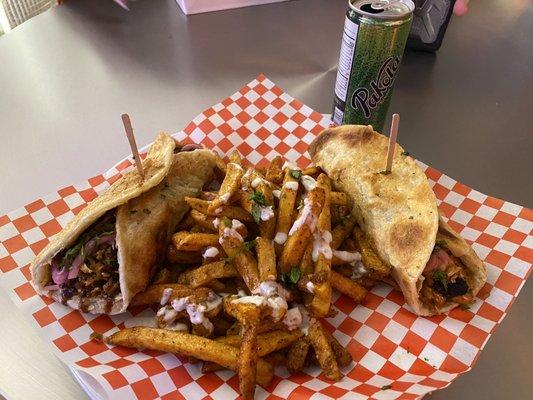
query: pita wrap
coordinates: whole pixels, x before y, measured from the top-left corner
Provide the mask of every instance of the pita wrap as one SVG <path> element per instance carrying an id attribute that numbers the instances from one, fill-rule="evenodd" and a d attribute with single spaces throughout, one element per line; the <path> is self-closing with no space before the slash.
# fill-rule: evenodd
<path id="1" fill-rule="evenodd" d="M 309 151 L 315 165 L 319 166 L 329 175 L 337 189 L 346 193 L 353 202 L 353 212 L 359 224 L 370 240 L 373 248 L 381 260 L 392 267 L 392 275 L 400 287 L 409 305 L 420 315 L 430 315 L 446 311 L 457 304 L 453 303 L 442 308 L 429 310 L 419 299 L 419 294 L 424 278 L 422 274 L 434 249 L 439 228 L 439 217 L 435 196 L 425 175 L 412 158 L 407 155 L 398 143 L 395 147 L 392 171 L 388 174 L 384 172 L 388 143 L 388 138 L 374 131 L 371 126 L 346 125 L 324 130 L 310 146 Z M 484 281 L 481 262 L 463 239 L 456 234 L 442 220 L 441 231 L 449 237 L 450 251 L 455 255 L 454 249 L 465 258 L 458 257 L 472 274 L 475 282 Z M 474 295 L 479 289 L 478 285 L 473 285 Z"/>
<path id="2" fill-rule="evenodd" d="M 166 246 L 170 234 L 187 210 L 183 197 L 197 195 L 206 181 L 211 177 L 215 161 L 215 154 L 207 150 L 198 150 L 174 154 L 175 142 L 168 134 L 160 134 L 151 147 L 142 165 L 146 176 L 143 180 L 136 171 L 128 172 L 103 193 L 91 202 L 72 219 L 63 230 L 52 238 L 50 242 L 34 260 L 30 267 L 33 285 L 40 294 L 47 295 L 74 308 L 93 313 L 115 314 L 125 311 L 132 297 L 146 287 L 158 261 L 157 257 L 162 246 Z M 100 287 L 94 288 L 100 295 L 90 296 L 77 294 L 65 296 L 63 288 L 54 280 L 54 260 L 66 256 L 74 247 L 79 246 L 78 255 L 89 251 L 90 242 L 94 242 L 92 251 L 98 253 L 100 244 L 114 256 L 118 271 L 117 294 L 112 298 L 103 295 Z M 103 223 L 114 232 L 101 233 L 91 240 L 83 238 L 93 233 Z M 65 275 L 62 280 L 76 286 L 77 277 L 68 272 L 68 281 Z M 104 282 L 103 287 L 112 282 Z"/>

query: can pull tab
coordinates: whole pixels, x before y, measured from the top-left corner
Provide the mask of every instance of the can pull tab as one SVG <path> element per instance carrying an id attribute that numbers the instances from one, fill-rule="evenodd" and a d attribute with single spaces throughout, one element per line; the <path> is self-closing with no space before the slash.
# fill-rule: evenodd
<path id="1" fill-rule="evenodd" d="M 360 8 L 364 11 L 369 12 L 373 14 L 377 14 L 386 11 L 397 10 L 395 9 L 402 10 L 402 5 L 400 0 L 377 0 L 370 3 L 371 4 L 366 4 Z"/>

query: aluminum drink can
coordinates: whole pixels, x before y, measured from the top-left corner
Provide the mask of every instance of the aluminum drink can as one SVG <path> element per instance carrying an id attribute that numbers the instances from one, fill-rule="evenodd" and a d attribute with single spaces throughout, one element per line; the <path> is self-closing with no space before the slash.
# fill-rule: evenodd
<path id="1" fill-rule="evenodd" d="M 349 0 L 341 46 L 338 70 L 336 80 L 332 120 L 336 125 L 351 124 L 372 125 L 375 130 L 381 132 L 383 128 L 391 97 L 395 78 L 399 68 L 411 26 L 415 4 L 410 0 Z"/>

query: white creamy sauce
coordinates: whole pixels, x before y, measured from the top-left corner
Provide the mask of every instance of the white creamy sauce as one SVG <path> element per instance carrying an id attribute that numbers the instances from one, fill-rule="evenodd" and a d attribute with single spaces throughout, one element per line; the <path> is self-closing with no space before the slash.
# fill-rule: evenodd
<path id="1" fill-rule="evenodd" d="M 220 224 L 220 220 L 219 218 L 215 218 L 213 221 L 213 223 L 214 227 L 218 229 Z"/>
<path id="2" fill-rule="evenodd" d="M 277 189 L 274 189 L 272 192 L 274 197 L 278 198 L 278 200 L 281 196 L 281 191 Z"/>
<path id="3" fill-rule="evenodd" d="M 216 209 L 215 210 L 215 214 L 218 215 L 224 210 L 222 209 L 224 208 L 220 207 Z"/>
<path id="4" fill-rule="evenodd" d="M 226 193 L 220 196 L 219 197 L 220 201 L 224 204 L 227 204 L 231 196 L 231 194 L 230 193 Z"/>
<path id="5" fill-rule="evenodd" d="M 172 301 L 172 308 L 177 312 L 186 311 L 192 324 L 197 325 L 203 325 L 208 331 L 212 331 L 214 327 L 210 320 L 205 315 L 205 313 L 217 307 L 222 302 L 222 298 L 215 294 L 209 297 L 207 301 L 197 304 L 190 302 L 190 297 L 179 298 Z"/>
<path id="6" fill-rule="evenodd" d="M 165 288 L 163 291 L 162 297 L 161 298 L 160 303 L 162 306 L 167 304 L 172 294 L 173 290 L 172 288 Z"/>
<path id="7" fill-rule="evenodd" d="M 126 320 L 124 323 L 125 328 L 130 328 L 139 326 L 156 328 L 158 327 L 156 318 L 152 316 L 136 316 L 138 317 L 133 317 Z"/>
<path id="8" fill-rule="evenodd" d="M 219 252 L 218 248 L 214 247 L 208 247 L 203 253 L 203 257 L 204 259 L 216 257 L 219 253 Z"/>
<path id="9" fill-rule="evenodd" d="M 316 180 L 311 176 L 307 175 L 302 175 L 301 178 L 302 185 L 304 186 L 305 190 L 309 192 L 315 188 L 317 184 Z"/>
<path id="10" fill-rule="evenodd" d="M 242 177 L 241 180 L 241 185 L 244 191 L 248 190 L 248 184 L 251 177 L 251 175 L 253 171 L 250 167 Z"/>
<path id="11" fill-rule="evenodd" d="M 297 191 L 299 186 L 298 182 L 296 181 L 289 181 L 284 183 L 283 188 L 285 188 L 293 191 Z"/>
<path id="12" fill-rule="evenodd" d="M 306 288 L 309 293 L 314 294 L 315 290 L 315 286 L 313 282 L 309 281 L 308 283 L 307 281 Z"/>
<path id="13" fill-rule="evenodd" d="M 168 330 L 179 331 L 188 331 L 188 327 L 186 324 L 178 322 L 175 322 L 164 327 Z"/>
<path id="14" fill-rule="evenodd" d="M 303 320 L 301 312 L 299 308 L 300 307 L 294 307 L 292 308 L 287 310 L 287 311 L 283 320 L 283 323 L 287 326 L 289 330 L 293 330 L 299 328 L 302 324 L 302 320 Z"/>
<path id="15" fill-rule="evenodd" d="M 237 230 L 233 228 L 225 227 L 223 233 L 222 237 L 219 238 L 219 243 L 222 245 L 224 242 L 226 237 L 233 237 L 239 241 L 244 243 L 244 240 L 240 234 Z"/>
<path id="16" fill-rule="evenodd" d="M 327 260 L 331 260 L 332 256 L 332 250 L 330 244 L 332 240 L 332 236 L 330 231 L 325 231 L 321 232 L 315 232 L 314 237 L 312 253 L 312 258 L 315 263 L 318 259 L 319 254 L 323 254 L 323 255 Z"/>
<path id="17" fill-rule="evenodd" d="M 238 170 L 242 170 L 241 171 L 243 170 L 242 166 L 236 163 L 231 162 L 227 164 L 229 165 L 227 166 L 231 165 Z"/>
<path id="18" fill-rule="evenodd" d="M 274 217 L 274 213 L 273 208 L 272 206 L 260 206 L 260 219 L 263 221 L 267 221 Z"/>
<path id="19" fill-rule="evenodd" d="M 289 161 L 285 161 L 285 162 L 282 167 L 282 169 L 288 168 L 291 169 L 297 169 L 297 168 L 294 164 Z"/>
<path id="20" fill-rule="evenodd" d="M 358 261 L 353 264 L 352 274 L 351 278 L 354 279 L 358 279 L 365 275 L 368 271 L 365 267 L 361 261 Z"/>
<path id="21" fill-rule="evenodd" d="M 361 260 L 361 254 L 358 252 L 341 251 L 337 250 L 333 250 L 333 255 L 339 259 L 343 261 L 351 264 Z"/>
<path id="22" fill-rule="evenodd" d="M 314 232 L 316 226 L 317 218 L 312 212 L 312 205 L 308 198 L 304 198 L 304 205 L 300 214 L 293 224 L 289 232 L 289 236 L 292 236 L 299 228 L 305 224 L 307 224 L 312 232 Z"/>
<path id="23" fill-rule="evenodd" d="M 284 315 L 288 307 L 287 300 L 286 300 L 289 294 L 283 287 L 276 282 L 272 281 L 263 281 L 253 292 L 251 296 L 244 296 L 232 301 L 236 303 L 251 303 L 257 306 L 266 306 L 270 307 L 272 317 L 275 321 L 279 321 Z"/>
<path id="24" fill-rule="evenodd" d="M 286 241 L 288 237 L 286 233 L 282 232 L 277 232 L 274 239 L 274 242 L 280 245 L 283 245 Z"/>
<path id="25" fill-rule="evenodd" d="M 232 228 L 236 229 L 240 228 L 244 226 L 244 224 L 240 222 L 240 221 L 236 219 L 232 219 L 231 224 L 232 222 Z"/>
<path id="26" fill-rule="evenodd" d="M 243 296 L 237 299 L 231 301 L 234 303 L 250 303 L 254 304 L 258 306 L 264 305 L 266 303 L 266 299 L 264 296 L 258 295 L 252 295 L 248 296 Z"/>

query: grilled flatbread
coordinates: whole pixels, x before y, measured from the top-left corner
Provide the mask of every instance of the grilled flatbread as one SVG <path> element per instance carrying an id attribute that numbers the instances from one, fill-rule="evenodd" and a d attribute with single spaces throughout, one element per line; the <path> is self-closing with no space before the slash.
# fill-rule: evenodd
<path id="1" fill-rule="evenodd" d="M 58 301 L 85 312 L 115 314 L 125 310 L 133 296 L 145 288 L 157 263 L 158 248 L 167 244 L 170 233 L 188 209 L 183 197 L 196 195 L 211 176 L 215 162 L 215 154 L 207 150 L 198 150 L 174 154 L 175 142 L 168 134 L 160 134 L 151 147 L 143 164 L 145 175 L 144 179 L 135 171 L 128 172 L 108 189 L 77 214 L 62 231 L 53 237 L 50 242 L 34 260 L 31 265 L 32 281 L 38 293 L 49 296 Z"/>
<path id="2" fill-rule="evenodd" d="M 388 174 L 384 172 L 388 142 L 388 138 L 374 131 L 371 126 L 347 125 L 324 130 L 310 146 L 309 151 L 315 164 L 323 169 L 331 178 L 336 188 L 348 194 L 354 205 L 353 212 L 360 226 L 369 238 L 375 251 L 382 261 L 392 267 L 392 275 L 400 287 L 409 305 L 420 315 L 430 315 L 442 312 L 454 307 L 456 303 L 436 307 L 424 305 L 419 295 L 425 277 L 422 275 L 430 258 L 434 252 L 439 224 L 439 217 L 435 196 L 425 175 L 412 158 L 407 155 L 398 143 L 395 148 L 392 171 Z M 484 281 L 481 262 L 467 244 L 441 221 L 442 232 L 448 234 L 450 246 L 448 250 L 455 256 L 455 252 L 466 257 L 464 262 L 472 265 L 468 270 L 474 275 L 472 282 Z M 477 285 L 469 285 L 475 295 L 481 286 Z"/>

